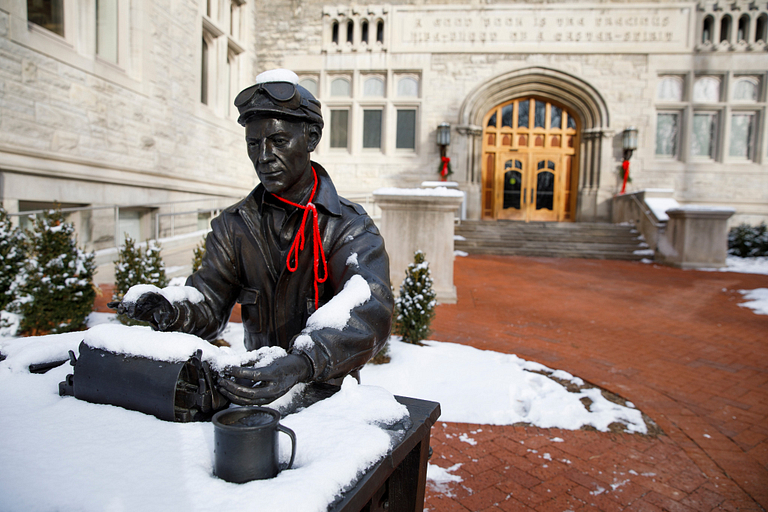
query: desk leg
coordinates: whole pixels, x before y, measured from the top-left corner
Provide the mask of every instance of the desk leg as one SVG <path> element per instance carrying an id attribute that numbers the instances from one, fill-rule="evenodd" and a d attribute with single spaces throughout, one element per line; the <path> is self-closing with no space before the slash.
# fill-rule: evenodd
<path id="1" fill-rule="evenodd" d="M 389 480 L 389 512 L 422 512 L 424 507 L 427 465 L 429 451 L 430 431 L 428 430 L 426 435 L 411 451 L 393 473 Z"/>

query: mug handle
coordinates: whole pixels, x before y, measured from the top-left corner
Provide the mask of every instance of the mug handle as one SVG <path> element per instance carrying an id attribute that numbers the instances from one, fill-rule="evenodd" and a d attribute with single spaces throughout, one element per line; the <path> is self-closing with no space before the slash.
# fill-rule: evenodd
<path id="1" fill-rule="evenodd" d="M 296 450 L 296 437 L 294 432 L 290 429 L 280 424 L 278 424 L 276 429 L 290 436 L 292 443 L 292 450 L 290 460 L 287 467 L 284 469 L 291 469 L 294 461 Z"/>

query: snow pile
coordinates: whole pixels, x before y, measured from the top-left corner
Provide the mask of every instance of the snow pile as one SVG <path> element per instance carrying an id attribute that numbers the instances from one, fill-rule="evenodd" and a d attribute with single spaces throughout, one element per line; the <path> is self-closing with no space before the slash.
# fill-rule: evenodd
<path id="1" fill-rule="evenodd" d="M 679 208 L 679 204 L 675 199 L 669 198 L 645 198 L 645 203 L 651 210 L 658 221 L 667 221 L 669 218 L 666 212 L 668 209 Z"/>
<path id="2" fill-rule="evenodd" d="M 205 298 L 203 294 L 194 287 L 174 285 L 165 287 L 161 289 L 154 285 L 149 284 L 133 285 L 124 296 L 123 302 L 128 303 L 135 303 L 143 294 L 150 293 L 158 293 L 164 297 L 173 304 L 178 302 L 187 301 L 193 303 L 197 303 L 202 302 Z"/>
<path id="3" fill-rule="evenodd" d="M 303 349 L 310 348 L 314 342 L 309 334 L 313 331 L 325 328 L 343 329 L 350 320 L 352 309 L 363 304 L 371 298 L 371 290 L 366 280 L 361 275 L 353 275 L 345 284 L 343 289 L 327 303 L 312 314 L 307 321 L 307 325 L 303 330 L 301 335 L 295 340 L 294 345 L 297 349 Z"/>
<path id="4" fill-rule="evenodd" d="M 748 301 L 737 305 L 753 309 L 756 314 L 768 315 L 768 288 L 757 288 L 759 289 L 747 290 L 738 290 Z"/>
<path id="5" fill-rule="evenodd" d="M 744 273 L 761 274 L 768 275 L 768 257 L 753 257 L 743 258 L 735 256 L 728 256 L 726 259 L 726 266 L 718 269 L 698 269 L 704 271 L 720 271 Z"/>
<path id="6" fill-rule="evenodd" d="M 606 432 L 610 424 L 616 422 L 624 424 L 629 432 L 647 433 L 647 429 L 639 410 L 619 405 L 605 399 L 598 388 L 584 389 L 576 393 L 569 393 L 563 386 L 544 375 L 535 372 L 545 372 L 555 378 L 581 386 L 585 382 L 561 370 L 554 371 L 540 364 L 523 360 L 513 355 L 480 350 L 458 344 L 427 341 L 423 347 L 408 344 L 392 339 L 389 346 L 390 363 L 383 365 L 367 365 L 362 372 L 362 383 L 385 387 L 395 394 L 436 401 L 441 404 L 441 421 L 483 424 L 506 425 L 522 422 L 545 428 L 578 429 L 586 424 Z M 585 397 L 592 402 L 588 410 L 582 401 Z"/>
<path id="7" fill-rule="evenodd" d="M 464 197 L 463 193 L 458 190 L 453 190 L 445 187 L 427 188 L 406 188 L 387 187 L 378 189 L 373 192 L 374 195 L 394 195 L 417 196 L 428 196 L 451 197 Z"/>
<path id="8" fill-rule="evenodd" d="M 0 451 L 3 455 L 3 467 L 14 470 L 0 472 L 0 493 L 3 511 L 50 510 L 238 510 L 249 507 L 283 511 L 321 511 L 390 449 L 392 435 L 378 425 L 395 425 L 408 411 L 383 388 L 359 385 L 349 377 L 338 394 L 283 419 L 280 423 L 294 430 L 298 439 L 294 469 L 281 472 L 275 479 L 233 485 L 212 476 L 214 451 L 213 425 L 209 423 L 169 423 L 144 414 L 108 405 L 98 405 L 58 395 L 58 385 L 72 369 L 68 364 L 37 376 L 22 369 L 26 363 L 48 359 L 61 348 L 77 347 L 83 332 L 1 342 L 0 351 L 9 357 L 0 363 Z M 290 440 L 280 434 L 280 459 L 286 463 L 290 455 Z M 171 355 L 176 340 L 167 339 L 162 350 Z M 100 331 L 103 336 L 113 331 Z"/>

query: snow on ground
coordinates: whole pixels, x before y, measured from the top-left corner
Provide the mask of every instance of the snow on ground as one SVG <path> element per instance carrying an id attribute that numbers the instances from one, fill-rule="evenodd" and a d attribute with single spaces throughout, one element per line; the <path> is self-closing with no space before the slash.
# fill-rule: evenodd
<path id="1" fill-rule="evenodd" d="M 738 304 L 739 306 L 753 309 L 756 314 L 768 315 L 768 288 L 757 288 L 759 289 L 747 290 L 739 290 L 740 293 L 743 294 L 745 299 L 748 299 L 748 302 Z"/>
<path id="2" fill-rule="evenodd" d="M 391 363 L 383 365 L 367 365 L 361 372 L 362 383 L 384 387 L 395 394 L 441 402 L 441 421 L 483 424 L 506 425 L 522 422 L 545 428 L 577 429 L 585 425 L 591 425 L 600 431 L 607 431 L 610 424 L 616 421 L 625 424 L 628 431 L 646 433 L 647 429 L 639 410 L 608 402 L 597 388 L 583 389 L 577 393 L 570 393 L 561 385 L 544 375 L 535 372 L 551 373 L 553 377 L 583 386 L 583 381 L 563 371 L 554 371 L 538 363 L 523 360 L 514 355 L 481 350 L 458 344 L 429 341 L 423 346 L 412 345 L 391 338 L 389 352 Z M 581 401 L 588 397 L 592 402 L 589 411 Z"/>
<path id="3" fill-rule="evenodd" d="M 718 269 L 700 269 L 703 270 L 712 270 L 730 272 L 761 274 L 768 275 L 768 257 L 756 257 L 744 258 L 733 256 L 728 256 L 726 259 L 726 267 Z"/>
<path id="4" fill-rule="evenodd" d="M 324 511 L 337 495 L 390 449 L 392 435 L 380 425 L 393 425 L 407 413 L 385 388 L 360 385 L 348 377 L 339 394 L 286 417 L 280 422 L 295 431 L 298 440 L 294 469 L 283 471 L 274 479 L 233 485 L 213 477 L 214 436 L 212 423 L 176 423 L 162 421 L 148 415 L 108 405 L 98 405 L 58 395 L 58 385 L 73 368 L 66 364 L 41 375 L 28 373 L 26 364 L 53 360 L 78 346 L 84 336 L 93 342 L 97 337 L 103 345 L 122 343 L 125 333 L 132 332 L 137 340 L 149 340 L 147 328 L 121 326 L 97 317 L 101 323 L 91 330 L 60 335 L 0 340 L 0 351 L 8 358 L 0 363 L 0 448 L 4 467 L 14 471 L 0 471 L 0 493 L 3 511 L 51 510 L 70 511 L 133 510 L 240 510 L 246 504 L 269 504 L 269 510 L 302 511 Z M 179 334 L 153 333 L 167 339 L 152 338 L 153 350 L 171 357 L 186 340 L 177 339 Z M 280 455 L 284 463 L 290 456 L 290 442 L 281 434 Z M 227 336 L 234 337 L 239 329 L 233 328 Z"/>

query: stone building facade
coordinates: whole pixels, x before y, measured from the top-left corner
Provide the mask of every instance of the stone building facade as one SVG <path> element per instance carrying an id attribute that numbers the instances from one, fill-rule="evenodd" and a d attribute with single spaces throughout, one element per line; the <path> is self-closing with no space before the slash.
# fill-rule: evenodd
<path id="1" fill-rule="evenodd" d="M 679 203 L 735 207 L 732 223 L 768 221 L 768 133 L 766 129 L 767 7 L 766 2 L 577 2 L 410 2 L 372 5 L 328 4 L 318 1 L 278 0 L 255 4 L 257 26 L 254 44 L 260 69 L 282 66 L 296 70 L 306 87 L 316 91 L 324 106 L 328 126 L 318 155 L 347 190 L 364 193 L 382 185 L 412 186 L 436 178 L 440 160 L 435 137 L 438 124 L 451 123 L 451 144 L 447 149 L 455 179 L 467 193 L 469 218 L 577 221 L 610 220 L 611 198 L 621 189 L 624 129 L 636 126 L 640 143 L 631 158 L 629 190 L 670 188 Z"/>
<path id="2" fill-rule="evenodd" d="M 142 240 L 154 236 L 157 227 L 162 235 L 198 228 L 198 210 L 217 210 L 247 193 L 257 183 L 251 164 L 245 156 L 245 144 L 232 101 L 239 90 L 252 82 L 254 63 L 253 39 L 254 26 L 253 5 L 237 0 L 141 0 L 0 0 L 0 199 L 9 212 L 47 209 L 56 203 L 68 208 L 91 207 L 69 215 L 77 225 L 79 241 L 90 248 L 113 247 L 125 231 Z"/>
<path id="3" fill-rule="evenodd" d="M 768 221 L 768 143 L 766 85 L 768 78 L 768 3 L 751 0 L 683 2 L 476 2 L 426 1 L 363 5 L 301 0 L 0 0 L 0 198 L 8 211 L 29 210 L 59 202 L 66 206 L 132 205 L 133 209 L 94 209 L 78 213 L 82 239 L 97 248 L 112 244 L 123 226 L 151 236 L 153 223 L 171 218 L 160 203 L 194 200 L 225 204 L 248 192 L 256 183 L 231 102 L 235 93 L 252 82 L 257 72 L 278 67 L 292 68 L 323 103 L 326 126 L 316 158 L 328 168 L 342 194 L 368 193 L 383 186 L 415 186 L 438 177 L 440 153 L 435 136 L 439 124 L 451 124 L 451 176 L 467 194 L 468 218 L 561 221 L 609 221 L 612 198 L 621 188 L 622 133 L 633 125 L 639 132 L 639 144 L 632 156 L 630 190 L 671 189 L 679 203 L 735 207 L 732 223 Z"/>

